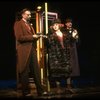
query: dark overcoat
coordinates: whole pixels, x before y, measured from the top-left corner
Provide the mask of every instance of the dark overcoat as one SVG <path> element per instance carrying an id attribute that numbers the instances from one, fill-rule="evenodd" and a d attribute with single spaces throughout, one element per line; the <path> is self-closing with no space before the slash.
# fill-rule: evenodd
<path id="1" fill-rule="evenodd" d="M 76 76 L 80 76 L 80 70 L 78 57 L 77 46 L 79 44 L 79 40 L 81 39 L 77 38 L 79 39 L 75 39 L 72 37 L 72 33 L 68 32 L 71 31 L 66 29 L 66 33 L 69 35 L 70 39 L 70 59 L 72 70 L 71 76 L 76 77 Z M 79 32 L 78 35 L 79 37 Z M 73 32 L 73 31 L 72 30 L 72 32 Z"/>
<path id="2" fill-rule="evenodd" d="M 69 47 L 68 49 L 69 42 L 69 38 L 67 34 L 65 33 L 63 33 L 63 38 L 62 42 L 61 42 L 56 34 L 57 33 L 47 33 L 49 34 L 48 37 L 48 55 L 49 69 L 49 77 L 51 78 L 60 79 L 65 78 L 65 79 L 70 76 L 72 70 L 70 65 L 69 54 Z M 62 47 L 62 43 L 63 41 L 63 45 Z"/>
<path id="3" fill-rule="evenodd" d="M 71 76 L 76 77 L 76 76 L 80 76 L 80 71 L 79 64 L 78 55 L 77 48 L 77 44 L 78 43 L 74 42 L 73 43 L 70 49 L 72 50 L 70 50 L 71 54 L 70 60 L 71 60 L 72 71 Z"/>
<path id="4" fill-rule="evenodd" d="M 24 70 L 27 66 L 25 65 L 27 65 L 30 53 L 31 51 L 33 41 L 34 43 L 33 34 L 35 34 L 35 32 L 32 26 L 30 24 L 30 31 L 29 29 L 26 25 L 24 21 L 22 20 L 19 21 L 16 21 L 14 25 L 14 30 L 16 41 L 16 51 L 17 55 L 16 53 L 17 59 L 17 71 L 20 73 L 24 71 Z"/>

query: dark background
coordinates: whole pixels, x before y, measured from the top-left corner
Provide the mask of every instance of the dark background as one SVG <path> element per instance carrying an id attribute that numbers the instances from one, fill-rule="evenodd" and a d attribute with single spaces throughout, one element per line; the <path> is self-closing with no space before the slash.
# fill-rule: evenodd
<path id="1" fill-rule="evenodd" d="M 99 80 L 100 72 L 100 63 L 99 59 L 100 55 L 100 44 L 99 46 L 100 41 L 99 37 L 100 31 L 100 2 L 94 1 L 81 1 L 83 2 L 77 1 L 64 1 L 60 2 L 56 1 L 51 1 L 53 2 L 48 1 L 48 11 L 53 12 L 57 12 L 62 20 L 63 23 L 66 17 L 70 17 L 73 19 L 73 23 L 76 28 L 78 29 L 80 37 L 80 42 L 78 46 L 78 51 L 80 68 L 81 75 L 80 73 L 80 78 L 83 77 L 95 78 L 98 80 Z M 16 59 L 15 40 L 13 32 L 13 26 L 15 19 L 15 15 L 16 13 L 24 8 L 30 8 L 31 10 L 35 10 L 38 5 L 42 6 L 43 7 L 42 10 L 44 10 L 44 2 L 35 2 L 34 0 L 32 1 L 0 1 L 0 33 L 1 41 L 0 45 L 1 49 L 0 51 L 1 55 L 0 68 L 0 79 L 16 79 L 16 66 L 15 68 L 16 63 Z"/>

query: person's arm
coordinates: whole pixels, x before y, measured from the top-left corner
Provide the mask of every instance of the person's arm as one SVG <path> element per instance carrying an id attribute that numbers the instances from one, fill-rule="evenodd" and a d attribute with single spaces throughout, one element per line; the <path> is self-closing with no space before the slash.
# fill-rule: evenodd
<path id="1" fill-rule="evenodd" d="M 26 36 L 24 33 L 25 30 L 22 24 L 23 23 L 17 22 L 16 22 L 14 26 L 14 27 L 15 34 L 17 41 L 22 42 L 32 42 L 32 41 L 37 39 L 39 37 L 37 35 L 27 34 Z"/>

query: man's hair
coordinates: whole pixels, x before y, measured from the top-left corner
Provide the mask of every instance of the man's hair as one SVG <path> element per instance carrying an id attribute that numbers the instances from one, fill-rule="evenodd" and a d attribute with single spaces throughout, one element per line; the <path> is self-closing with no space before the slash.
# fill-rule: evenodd
<path id="1" fill-rule="evenodd" d="M 18 21 L 22 18 L 22 14 L 26 12 L 26 11 L 30 11 L 30 9 L 26 8 L 22 9 L 19 13 L 18 11 L 15 16 L 16 16 L 15 19 L 17 21 Z"/>
<path id="2" fill-rule="evenodd" d="M 21 15 L 27 11 L 31 11 L 29 10 L 31 9 L 26 8 L 22 9 L 20 13 Z"/>

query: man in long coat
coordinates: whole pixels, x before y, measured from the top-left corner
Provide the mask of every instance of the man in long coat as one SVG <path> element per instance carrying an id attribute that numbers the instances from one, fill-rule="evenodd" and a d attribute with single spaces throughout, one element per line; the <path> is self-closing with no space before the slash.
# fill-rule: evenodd
<path id="1" fill-rule="evenodd" d="M 19 81 L 22 85 L 22 91 L 24 96 L 30 93 L 29 86 L 28 88 L 29 82 L 28 82 L 29 80 L 29 76 L 30 78 L 29 73 L 31 72 L 33 78 L 36 85 L 38 95 L 41 95 L 44 91 L 41 85 L 40 75 L 38 67 L 37 54 L 35 46 L 36 46 L 36 41 L 39 37 L 40 36 L 36 35 L 34 30 L 32 26 L 29 22 L 29 21 L 31 17 L 31 13 L 29 9 L 23 9 L 21 12 L 21 19 L 16 21 L 15 22 L 14 27 L 14 31 L 16 40 L 16 44 L 17 60 L 16 64 L 17 66 L 18 82 L 19 84 Z"/>
<path id="2" fill-rule="evenodd" d="M 72 72 L 69 78 L 67 78 L 67 87 L 70 91 L 71 90 L 72 86 L 71 77 L 75 77 L 80 75 L 80 71 L 78 59 L 77 46 L 78 41 L 79 43 L 79 35 L 77 30 L 73 28 L 73 26 L 72 19 L 68 18 L 67 18 L 65 22 L 65 27 L 66 33 L 70 35 L 70 37 L 72 37 L 71 39 L 69 49 L 70 47 L 70 59 L 72 70 Z M 72 91 L 70 92 L 74 93 L 74 91 Z M 74 38 L 73 36 L 74 34 L 75 35 Z"/>

